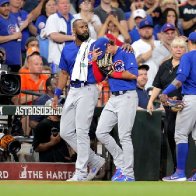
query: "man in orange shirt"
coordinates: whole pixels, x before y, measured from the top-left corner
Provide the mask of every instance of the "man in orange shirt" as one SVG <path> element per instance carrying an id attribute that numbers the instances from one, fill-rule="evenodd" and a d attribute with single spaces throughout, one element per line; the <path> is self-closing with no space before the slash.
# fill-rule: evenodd
<path id="1" fill-rule="evenodd" d="M 46 75 L 42 74 L 43 64 L 42 59 L 39 53 L 39 49 L 35 47 L 32 47 L 27 50 L 27 61 L 29 69 L 26 73 L 20 74 L 21 76 L 21 90 L 24 91 L 26 90 L 35 92 L 36 93 L 45 93 L 45 83 L 48 77 Z M 33 95 L 28 95 L 21 93 L 19 96 L 19 104 L 31 104 L 33 100 L 34 100 L 38 97 Z"/>

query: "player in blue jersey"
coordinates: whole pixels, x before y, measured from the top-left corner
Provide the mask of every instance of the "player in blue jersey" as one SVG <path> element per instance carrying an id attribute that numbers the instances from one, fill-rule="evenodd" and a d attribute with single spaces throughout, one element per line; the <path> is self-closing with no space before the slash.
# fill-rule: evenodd
<path id="1" fill-rule="evenodd" d="M 108 45 L 104 48 L 106 48 L 106 53 L 112 54 L 113 72 L 109 74 L 108 79 L 109 84 L 112 94 L 101 114 L 100 119 L 97 126 L 96 135 L 98 139 L 101 143 L 105 145 L 106 149 L 110 152 L 112 156 L 117 170 L 112 178 L 113 181 L 135 181 L 134 173 L 133 169 L 134 161 L 134 155 L 131 134 L 134 121 L 138 104 L 138 98 L 136 90 L 136 80 L 138 73 L 138 66 L 135 57 L 133 53 L 127 53 L 120 48 L 112 41 L 105 38 L 99 38 L 95 43 L 96 46 L 98 42 Z M 113 128 L 118 122 L 118 131 L 120 142 L 122 148 L 118 145 L 114 139 L 110 134 Z M 96 60 L 96 57 L 93 53 L 93 59 Z M 103 52 L 103 48 L 101 51 Z"/>
<path id="2" fill-rule="evenodd" d="M 64 105 L 61 118 L 60 129 L 60 135 L 77 153 L 77 158 L 75 168 L 75 172 L 74 176 L 67 181 L 84 181 L 93 179 L 100 168 L 104 165 L 105 161 L 103 158 L 95 154 L 90 148 L 89 130 L 94 112 L 94 110 L 98 100 L 98 89 L 96 85 L 96 80 L 93 74 L 92 66 L 88 64 L 89 60 L 88 58 L 91 44 L 94 40 L 89 39 L 89 35 L 88 24 L 80 19 L 76 19 L 73 24 L 73 31 L 75 35 L 75 41 L 65 46 L 62 52 L 59 67 L 61 70 L 59 77 L 58 88 L 56 88 L 53 103 L 54 109 L 57 105 L 58 101 L 58 97 L 61 95 L 62 91 L 66 84 L 69 76 L 71 81 L 70 84 L 70 89 L 67 96 L 66 101 Z M 90 169 L 89 175 L 87 172 L 87 164 Z"/>
<path id="3" fill-rule="evenodd" d="M 180 64 L 177 73 L 176 79 L 164 90 L 160 96 L 161 101 L 164 102 L 167 100 L 167 95 L 171 92 L 182 86 L 182 91 L 183 99 L 185 106 L 183 110 L 177 114 L 176 124 L 175 131 L 175 140 L 177 148 L 177 167 L 176 171 L 173 175 L 163 178 L 163 181 L 196 181 L 196 173 L 191 177 L 187 179 L 185 173 L 186 164 L 188 152 L 188 134 L 192 133 L 193 140 L 196 141 L 196 32 L 191 32 L 188 38 L 188 42 L 189 52 L 185 54 L 181 57 Z"/>

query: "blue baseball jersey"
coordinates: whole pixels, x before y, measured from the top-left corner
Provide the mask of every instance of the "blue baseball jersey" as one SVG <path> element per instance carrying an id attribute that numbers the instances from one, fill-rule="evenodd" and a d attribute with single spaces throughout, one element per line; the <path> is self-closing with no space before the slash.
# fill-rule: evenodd
<path id="1" fill-rule="evenodd" d="M 4 48 L 6 53 L 6 60 L 5 64 L 10 65 L 21 65 L 21 41 L 13 40 L 6 42 L 0 44 L 0 47 Z M 17 33 L 18 23 L 16 18 L 11 12 L 7 20 L 1 16 L 0 17 L 0 36 L 7 36 L 15 33 L 16 31 Z"/>
<path id="2" fill-rule="evenodd" d="M 187 95 L 196 95 L 196 49 L 185 54 L 181 57 L 180 64 L 178 69 L 177 74 L 183 74 L 186 78 L 182 85 L 182 94 Z"/>
<path id="3" fill-rule="evenodd" d="M 65 45 L 61 54 L 60 62 L 59 67 L 61 69 L 67 71 L 70 76 L 72 75 L 72 73 L 76 58 L 78 52 L 80 48 L 80 46 L 77 46 L 74 41 L 68 45 Z M 92 84 L 96 83 L 96 82 L 95 78 L 93 74 L 92 65 L 89 64 L 88 69 L 87 83 Z"/>
<path id="4" fill-rule="evenodd" d="M 112 59 L 115 71 L 120 72 L 126 70 L 135 75 L 138 76 L 138 67 L 135 56 L 133 53 L 128 53 L 123 50 L 119 47 L 117 50 L 116 54 L 112 57 L 114 58 Z M 110 77 L 109 77 L 108 81 L 112 92 L 118 91 L 129 90 L 135 90 L 136 88 L 136 80 L 127 80 L 117 79 Z"/>
<path id="5" fill-rule="evenodd" d="M 27 12 L 23 10 L 19 10 L 19 12 L 15 13 L 13 13 L 14 15 L 17 19 L 18 24 L 20 27 L 27 18 L 28 14 Z M 30 33 L 28 27 L 22 30 L 22 35 L 21 48 L 24 53 L 26 51 L 25 46 L 25 44 L 27 40 L 30 36 Z"/>

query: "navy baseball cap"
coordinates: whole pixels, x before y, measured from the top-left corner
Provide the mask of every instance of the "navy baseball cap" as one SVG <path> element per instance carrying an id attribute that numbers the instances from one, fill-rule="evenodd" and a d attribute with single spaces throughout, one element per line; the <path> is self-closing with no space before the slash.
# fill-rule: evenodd
<path id="1" fill-rule="evenodd" d="M 176 30 L 175 26 L 174 25 L 170 23 L 167 23 L 163 25 L 161 29 L 161 32 L 167 32 L 169 30 Z"/>
<path id="2" fill-rule="evenodd" d="M 152 27 L 153 29 L 153 22 L 150 18 L 146 17 L 146 18 L 142 20 L 139 24 L 139 27 L 140 29 L 146 27 Z"/>
<path id="3" fill-rule="evenodd" d="M 193 32 L 189 34 L 188 40 L 196 42 L 196 32 Z"/>
<path id="4" fill-rule="evenodd" d="M 9 0 L 0 0 L 0 6 L 4 5 L 2 4 L 10 3 Z"/>
<path id="5" fill-rule="evenodd" d="M 99 48 L 100 51 L 102 51 L 102 53 L 99 57 L 98 55 L 98 60 L 100 60 L 105 55 L 107 47 L 107 44 L 111 41 L 109 39 L 104 37 L 102 37 L 98 38 L 95 42 L 93 42 L 91 46 L 91 50 L 95 50 L 95 49 Z"/>
<path id="6" fill-rule="evenodd" d="M 149 70 L 149 66 L 146 64 L 141 64 L 141 66 L 140 64 L 138 68 L 139 70 L 144 69 L 148 71 Z"/>

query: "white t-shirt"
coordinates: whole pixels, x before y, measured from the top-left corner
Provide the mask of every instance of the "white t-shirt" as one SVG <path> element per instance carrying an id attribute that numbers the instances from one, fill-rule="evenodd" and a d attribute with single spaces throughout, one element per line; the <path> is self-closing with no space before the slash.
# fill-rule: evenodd
<path id="1" fill-rule="evenodd" d="M 97 32 L 95 30 L 94 26 L 89 22 L 88 21 L 88 25 L 90 36 L 91 38 L 96 40 L 97 38 Z M 102 24 L 98 16 L 94 14 L 92 20 L 94 23 L 95 21 L 95 24 L 100 26 L 101 28 L 101 24 Z M 82 19 L 81 16 L 81 15 L 79 12 L 78 14 L 74 14 L 74 18 L 77 19 Z"/>
<path id="2" fill-rule="evenodd" d="M 157 72 L 159 67 L 163 61 L 171 55 L 170 53 L 160 41 L 156 40 L 154 40 L 154 43 L 155 47 L 152 54 L 152 57 L 147 60 L 148 61 L 143 62 L 143 64 L 147 64 L 149 66 L 148 75 L 148 81 L 145 87 L 146 89 L 153 86 L 152 85 L 152 84 Z M 140 40 L 134 42 L 132 45 L 135 55 L 136 58 L 140 55 L 144 53 L 145 53 L 151 49 L 151 48 L 150 44 L 147 43 L 141 39 L 138 39 Z"/>
<path id="3" fill-rule="evenodd" d="M 62 32 L 66 34 L 67 34 L 67 24 L 64 18 L 59 16 L 57 13 L 56 13 L 49 16 L 46 22 L 46 26 L 45 28 L 46 34 L 48 37 L 51 33 L 58 32 Z M 65 44 L 66 43 L 62 43 L 60 44 L 55 42 L 49 38 L 49 48 L 48 61 L 49 63 L 53 63 L 57 65 L 59 65 L 61 54 L 62 51 Z M 72 24 L 75 19 L 72 19 L 71 22 Z"/>

